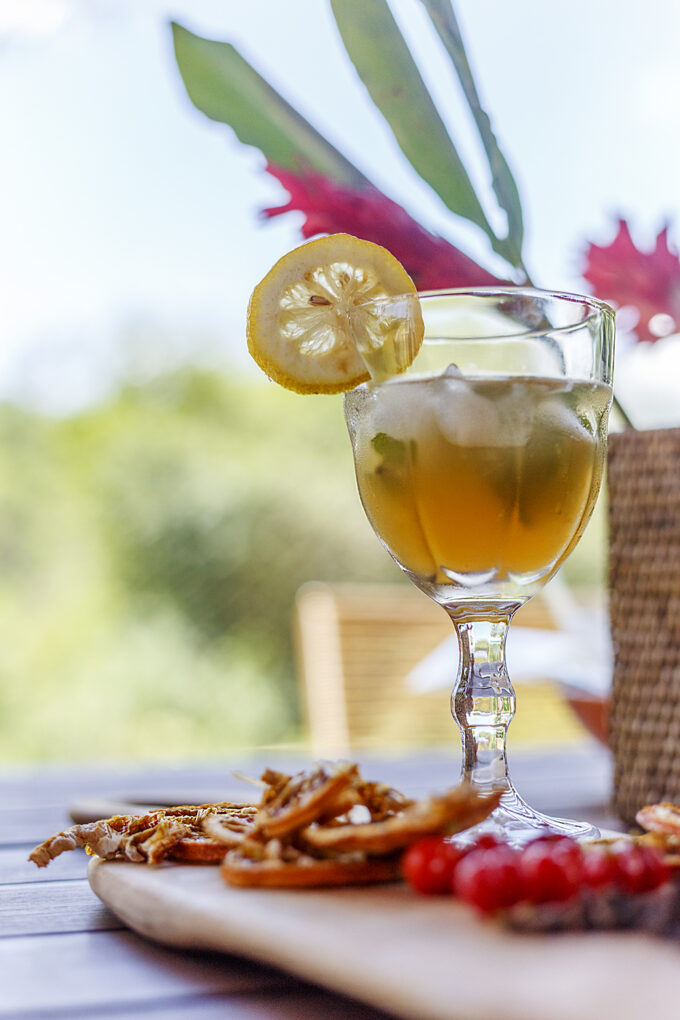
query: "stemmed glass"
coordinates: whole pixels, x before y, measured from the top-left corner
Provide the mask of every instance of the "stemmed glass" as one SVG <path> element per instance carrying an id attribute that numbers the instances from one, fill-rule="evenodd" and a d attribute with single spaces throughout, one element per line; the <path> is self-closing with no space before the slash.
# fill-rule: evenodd
<path id="1" fill-rule="evenodd" d="M 593 510 L 602 477 L 611 389 L 615 314 L 607 305 L 582 296 L 523 288 L 482 288 L 386 298 L 363 310 L 367 338 L 365 355 L 374 379 L 345 394 L 345 414 L 353 448 L 358 488 L 366 514 L 381 541 L 411 580 L 450 615 L 460 646 L 459 669 L 450 704 L 462 738 L 462 777 L 484 793 L 502 789 L 501 803 L 483 827 L 518 846 L 545 830 L 578 837 L 597 836 L 594 827 L 570 820 L 551 818 L 531 809 L 516 792 L 509 775 L 506 753 L 507 730 L 515 711 L 515 696 L 505 663 L 506 630 L 515 612 L 553 576 L 578 541 Z M 388 334 L 406 348 L 413 342 L 413 324 L 422 317 L 425 329 L 423 344 L 408 370 L 395 376 L 381 370 L 379 350 L 370 337 Z"/>

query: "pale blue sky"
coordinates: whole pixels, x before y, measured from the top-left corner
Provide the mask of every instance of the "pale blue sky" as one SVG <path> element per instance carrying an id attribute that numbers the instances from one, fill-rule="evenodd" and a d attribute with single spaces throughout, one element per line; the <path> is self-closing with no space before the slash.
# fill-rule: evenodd
<path id="1" fill-rule="evenodd" d="M 433 228 L 493 266 L 483 238 L 445 212 L 439 201 L 413 176 L 363 92 L 341 47 L 326 0 L 174 0 L 0 0 L 0 282 L 0 388 L 47 400 L 50 407 L 68 407 L 102 390 L 119 368 L 122 349 L 129 360 L 143 346 L 145 361 L 183 356 L 196 335 L 212 335 L 211 352 L 248 371 L 243 332 L 248 293 L 276 258 L 299 242 L 294 216 L 263 226 L 257 209 L 279 201 L 279 187 L 261 171 L 260 154 L 239 144 L 227 128 L 207 121 L 189 105 L 174 65 L 168 22 L 171 16 L 201 34 L 231 40 L 297 106 L 385 190 Z M 578 259 L 586 238 L 602 241 L 612 235 L 612 217 L 621 212 L 631 217 L 641 239 L 648 242 L 666 217 L 677 221 L 680 201 L 680 6 L 673 0 L 622 3 L 609 0 L 458 0 L 457 9 L 480 90 L 521 188 L 527 222 L 527 261 L 538 285 L 579 289 Z M 391 0 L 473 170 L 485 180 L 477 145 L 445 59 L 440 53 L 418 0 Z M 166 335 L 155 348 L 149 337 Z"/>

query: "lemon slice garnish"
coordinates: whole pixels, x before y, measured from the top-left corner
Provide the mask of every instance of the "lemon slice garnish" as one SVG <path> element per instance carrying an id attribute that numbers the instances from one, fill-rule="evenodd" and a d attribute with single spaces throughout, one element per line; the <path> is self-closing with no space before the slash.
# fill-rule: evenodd
<path id="1" fill-rule="evenodd" d="M 347 234 L 335 234 L 313 240 L 283 256 L 257 285 L 250 299 L 247 328 L 248 347 L 253 358 L 271 379 L 287 388 L 302 393 L 332 393 L 346 391 L 371 378 L 376 382 L 404 371 L 414 358 L 423 340 L 423 324 L 415 285 L 397 259 L 383 247 Z M 403 295 L 403 301 L 388 300 Z"/>

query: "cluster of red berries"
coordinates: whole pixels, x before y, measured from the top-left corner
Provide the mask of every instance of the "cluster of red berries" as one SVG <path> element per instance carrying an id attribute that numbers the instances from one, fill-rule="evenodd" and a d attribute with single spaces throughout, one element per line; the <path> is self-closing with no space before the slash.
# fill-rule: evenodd
<path id="1" fill-rule="evenodd" d="M 512 907 L 521 902 L 533 904 L 562 903 L 572 899 L 584 890 L 601 891 L 610 889 L 633 895 L 652 891 L 670 879 L 670 870 L 661 853 L 653 848 L 623 841 L 604 848 L 595 846 L 586 848 L 569 837 L 550 834 L 538 837 L 521 849 L 514 849 L 491 835 L 484 835 L 471 845 L 459 847 L 445 837 L 427 837 L 412 845 L 405 853 L 402 866 L 405 878 L 419 892 L 428 894 L 451 893 L 484 913 L 491 913 Z"/>

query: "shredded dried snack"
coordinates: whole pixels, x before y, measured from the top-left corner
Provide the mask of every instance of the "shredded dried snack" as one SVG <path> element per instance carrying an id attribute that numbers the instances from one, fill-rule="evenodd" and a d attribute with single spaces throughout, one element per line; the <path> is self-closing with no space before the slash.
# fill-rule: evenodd
<path id="1" fill-rule="evenodd" d="M 75 825 L 45 841 L 34 849 L 28 858 L 42 868 L 62 853 L 84 847 L 87 853 L 107 860 L 120 859 L 141 863 L 156 864 L 167 858 L 217 864 L 225 854 L 224 844 L 211 839 L 204 829 L 204 822 L 211 817 L 240 839 L 252 827 L 257 810 L 255 805 L 229 802 L 196 806 L 184 806 L 154 810 L 142 815 L 118 815 L 111 818 L 90 823 Z"/>
<path id="2" fill-rule="evenodd" d="M 484 820 L 498 804 L 501 792 L 484 797 L 465 783 L 442 795 L 413 800 L 386 784 L 363 780 L 357 763 L 320 763 L 292 775 L 267 768 L 258 782 L 263 791 L 259 804 L 225 803 L 154 810 L 142 815 L 119 816 L 73 827 L 36 846 L 29 859 L 41 867 L 65 851 L 84 847 L 87 852 L 107 860 L 118 859 L 154 865 L 166 860 L 221 864 L 221 873 L 228 883 L 239 886 L 282 887 L 323 886 L 390 881 L 399 879 L 401 850 L 423 836 L 453 834 Z"/>
<path id="3" fill-rule="evenodd" d="M 484 820 L 499 803 L 500 792 L 483 798 L 466 783 L 444 794 L 413 801 L 386 784 L 363 781 L 356 763 L 321 763 L 308 770 L 291 776 L 271 771 L 263 773 L 264 791 L 254 826 L 244 839 L 227 853 L 221 868 L 224 879 L 232 885 L 268 887 L 307 887 L 397 880 L 400 876 L 400 851 L 424 835 L 453 834 Z M 215 832 L 214 822 L 208 831 Z"/>

